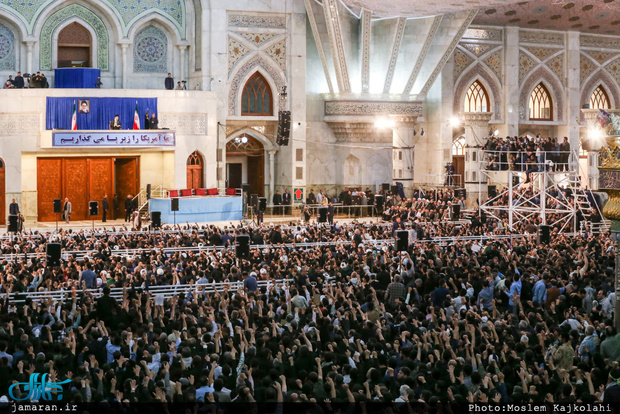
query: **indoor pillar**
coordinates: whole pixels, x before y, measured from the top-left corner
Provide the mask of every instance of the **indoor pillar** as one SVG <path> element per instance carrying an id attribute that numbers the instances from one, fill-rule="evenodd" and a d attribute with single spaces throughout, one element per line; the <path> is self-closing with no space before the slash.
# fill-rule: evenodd
<path id="1" fill-rule="evenodd" d="M 32 67 L 33 49 L 35 41 L 30 40 L 24 42 L 26 45 L 26 68 L 25 72 L 27 73 L 32 74 Z"/>
<path id="2" fill-rule="evenodd" d="M 185 69 L 186 51 L 188 47 L 188 45 L 184 44 L 178 44 L 177 47 L 179 49 L 180 57 L 179 68 L 180 74 L 179 78 L 181 81 L 188 80 L 185 78 L 187 78 Z"/>
<path id="3" fill-rule="evenodd" d="M 122 43 L 120 44 L 121 48 L 121 87 L 124 89 L 128 87 L 127 70 L 127 52 L 129 45 L 128 43 Z"/>
<path id="4" fill-rule="evenodd" d="M 467 208 L 475 208 L 477 199 L 482 203 L 488 198 L 488 182 L 486 172 L 486 158 L 482 151 L 482 147 L 486 141 L 489 131 L 489 122 L 493 114 L 489 112 L 469 113 L 463 113 L 461 117 L 462 126 L 464 127 L 466 144 L 465 151 L 465 170 L 464 185 L 466 192 L 466 202 Z"/>
<path id="5" fill-rule="evenodd" d="M 275 194 L 275 155 L 277 151 L 276 149 L 272 149 L 267 151 L 269 156 L 269 193 L 268 204 L 270 204 L 274 194 Z"/>
<path id="6" fill-rule="evenodd" d="M 414 159 L 415 137 L 422 131 L 417 131 L 416 136 L 414 134 L 415 122 L 417 118 L 405 117 L 394 120 L 396 121 L 392 130 L 393 146 L 393 183 L 402 181 L 406 197 L 411 197 L 413 193 L 414 171 Z"/>

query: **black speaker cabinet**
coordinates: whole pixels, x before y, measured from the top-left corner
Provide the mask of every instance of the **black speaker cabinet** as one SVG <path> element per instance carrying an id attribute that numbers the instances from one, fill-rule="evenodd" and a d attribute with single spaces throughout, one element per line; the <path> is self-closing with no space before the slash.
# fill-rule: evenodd
<path id="1" fill-rule="evenodd" d="M 382 208 L 384 204 L 384 199 L 383 195 L 377 194 L 374 197 L 374 201 L 375 205 L 379 208 Z"/>
<path id="2" fill-rule="evenodd" d="M 267 199 L 264 197 L 260 197 L 259 199 L 259 203 L 258 208 L 259 210 L 264 212 L 266 210 L 267 204 Z"/>
<path id="3" fill-rule="evenodd" d="M 259 207 L 258 206 L 258 195 L 256 194 L 251 194 L 250 197 L 249 205 L 255 208 Z"/>
<path id="4" fill-rule="evenodd" d="M 249 246 L 250 239 L 249 235 L 237 235 L 236 238 L 236 250 L 235 248 L 237 258 L 248 258 L 250 253 Z"/>
<path id="5" fill-rule="evenodd" d="M 407 251 L 409 246 L 409 232 L 405 230 L 401 230 L 396 232 L 396 250 L 399 251 Z"/>
<path id="6" fill-rule="evenodd" d="M 9 215 L 8 231 L 10 232 L 14 232 L 14 233 L 18 232 L 18 216 L 16 215 Z"/>
<path id="7" fill-rule="evenodd" d="M 497 195 L 497 189 L 496 185 L 489 185 L 488 188 L 488 198 L 491 199 L 496 197 Z"/>
<path id="8" fill-rule="evenodd" d="M 152 228 L 161 228 L 161 212 L 159 211 L 152 211 L 151 214 L 151 224 Z"/>
<path id="9" fill-rule="evenodd" d="M 455 190 L 455 196 L 459 198 L 466 198 L 466 189 L 463 188 Z"/>
<path id="10" fill-rule="evenodd" d="M 48 266 L 60 266 L 61 252 L 61 244 L 57 243 L 48 243 L 46 246 L 46 254 Z"/>
<path id="11" fill-rule="evenodd" d="M 147 194 L 147 200 L 150 200 L 151 198 L 151 184 L 147 184 L 146 190 Z"/>
<path id="12" fill-rule="evenodd" d="M 452 203 L 451 209 L 452 207 L 452 221 L 458 221 L 460 218 L 460 204 L 455 204 L 457 203 L 453 204 Z"/>
<path id="13" fill-rule="evenodd" d="M 398 193 L 398 187 L 396 185 L 392 185 L 391 187 L 391 191 L 392 195 L 397 195 Z"/>
<path id="14" fill-rule="evenodd" d="M 388 183 L 383 183 L 381 187 L 381 190 L 385 193 L 389 192 L 390 190 L 390 184 Z"/>
<path id="15" fill-rule="evenodd" d="M 94 216 L 98 214 L 98 210 L 99 204 L 97 201 L 90 201 L 89 204 L 89 214 L 90 216 Z"/>
<path id="16" fill-rule="evenodd" d="M 172 198 L 171 201 L 171 211 L 175 212 L 178 211 L 179 211 L 179 199 L 177 198 Z"/>
<path id="17" fill-rule="evenodd" d="M 319 223 L 323 223 L 327 222 L 327 212 L 328 208 L 326 207 L 320 207 L 318 210 L 319 214 L 318 221 Z"/>
<path id="18" fill-rule="evenodd" d="M 62 211 L 61 199 L 54 199 L 53 202 L 54 213 L 61 213 Z"/>
<path id="19" fill-rule="evenodd" d="M 549 244 L 550 242 L 550 226 L 548 225 L 541 225 L 539 226 L 538 239 L 538 243 L 541 244 Z"/>

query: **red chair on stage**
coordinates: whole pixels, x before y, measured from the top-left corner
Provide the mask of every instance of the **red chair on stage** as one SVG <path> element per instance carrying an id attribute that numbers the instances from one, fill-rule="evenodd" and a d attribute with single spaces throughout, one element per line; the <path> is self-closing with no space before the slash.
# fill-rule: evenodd
<path id="1" fill-rule="evenodd" d="M 169 198 L 175 198 L 179 197 L 179 193 L 178 190 L 169 190 L 168 193 Z"/>
<path id="2" fill-rule="evenodd" d="M 236 194 L 236 189 L 234 188 L 227 188 L 226 191 L 226 195 L 229 196 L 235 196 Z"/>
<path id="3" fill-rule="evenodd" d="M 197 196 L 206 196 L 207 194 L 207 190 L 205 189 L 194 189 L 194 194 Z"/>
<path id="4" fill-rule="evenodd" d="M 218 189 L 216 188 L 212 188 L 207 190 L 207 195 L 211 196 L 218 195 Z"/>
<path id="5" fill-rule="evenodd" d="M 182 197 L 187 197 L 192 196 L 192 190 L 190 189 L 181 189 L 180 192 Z"/>

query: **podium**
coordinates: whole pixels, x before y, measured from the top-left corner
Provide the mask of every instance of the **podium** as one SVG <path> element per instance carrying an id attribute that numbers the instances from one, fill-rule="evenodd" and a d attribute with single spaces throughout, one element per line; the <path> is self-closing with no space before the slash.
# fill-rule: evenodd
<path id="1" fill-rule="evenodd" d="M 96 88 L 96 84 L 100 76 L 100 69 L 92 68 L 59 68 L 54 71 L 55 75 L 54 82 L 54 88 L 82 88 L 80 89 Z"/>

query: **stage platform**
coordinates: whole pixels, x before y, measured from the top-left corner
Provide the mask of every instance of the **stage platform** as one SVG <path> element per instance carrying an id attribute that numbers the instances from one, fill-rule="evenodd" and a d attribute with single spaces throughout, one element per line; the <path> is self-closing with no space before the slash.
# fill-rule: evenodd
<path id="1" fill-rule="evenodd" d="M 93 89 L 97 87 L 96 84 L 101 75 L 100 73 L 100 69 L 94 68 L 85 68 L 78 67 L 74 68 L 58 68 L 54 70 L 55 75 L 54 78 L 54 88 L 70 88 Z"/>
<path id="2" fill-rule="evenodd" d="M 179 202 L 179 210 L 174 213 L 171 209 L 171 198 L 152 198 L 149 203 L 149 213 L 156 211 L 161 212 L 161 222 L 166 224 L 183 223 L 203 223 L 241 220 L 243 214 L 242 197 L 229 197 L 196 197 L 178 198 Z"/>

